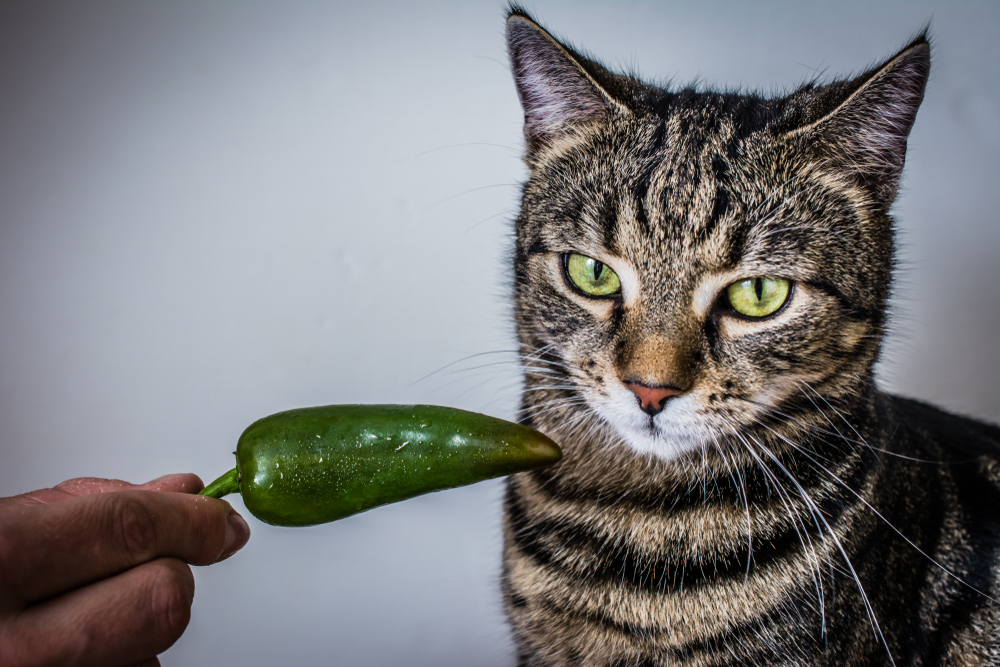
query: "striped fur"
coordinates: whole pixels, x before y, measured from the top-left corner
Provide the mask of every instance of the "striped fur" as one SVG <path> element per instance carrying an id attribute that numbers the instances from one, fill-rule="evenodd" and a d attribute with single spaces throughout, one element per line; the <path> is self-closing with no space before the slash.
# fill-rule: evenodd
<path id="1" fill-rule="evenodd" d="M 566 457 L 556 467 L 511 477 L 505 497 L 504 595 L 522 665 L 1000 665 L 1000 477 L 1000 429 L 878 392 L 871 380 L 885 325 L 893 258 L 892 221 L 888 213 L 898 187 L 907 142 L 929 71 L 929 44 L 923 34 L 883 64 L 851 79 L 802 87 L 786 97 L 660 89 L 609 71 L 557 40 L 515 6 L 508 17 L 508 45 L 524 113 L 529 174 L 517 223 L 514 299 L 524 378 L 521 419 L 562 443 Z M 789 300 L 776 314 L 755 321 L 728 310 L 720 296 L 728 284 L 753 276 L 781 277 L 793 283 Z M 621 295 L 596 300 L 573 290 L 562 266 L 567 253 L 587 254 L 612 268 L 622 280 Z M 659 414 L 646 414 L 624 382 L 678 389 Z"/>

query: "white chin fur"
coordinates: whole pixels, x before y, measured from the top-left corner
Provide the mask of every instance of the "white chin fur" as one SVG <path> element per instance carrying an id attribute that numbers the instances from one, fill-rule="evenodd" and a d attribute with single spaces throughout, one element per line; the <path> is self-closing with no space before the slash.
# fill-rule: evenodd
<path id="1" fill-rule="evenodd" d="M 630 391 L 627 396 L 622 396 L 590 402 L 594 409 L 615 431 L 629 447 L 639 454 L 656 457 L 667 462 L 712 445 L 714 434 L 705 428 L 704 415 L 697 415 L 697 407 L 691 396 L 680 396 L 669 401 L 663 411 L 652 418 L 640 410 Z"/>

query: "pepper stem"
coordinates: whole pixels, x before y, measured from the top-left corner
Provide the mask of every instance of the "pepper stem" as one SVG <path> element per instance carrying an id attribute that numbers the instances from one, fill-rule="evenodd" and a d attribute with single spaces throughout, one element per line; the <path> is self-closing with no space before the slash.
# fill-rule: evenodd
<path id="1" fill-rule="evenodd" d="M 216 498 L 220 498 L 226 495 L 240 492 L 240 476 L 237 468 L 234 468 L 218 478 L 205 487 L 199 494 L 200 495 Z"/>

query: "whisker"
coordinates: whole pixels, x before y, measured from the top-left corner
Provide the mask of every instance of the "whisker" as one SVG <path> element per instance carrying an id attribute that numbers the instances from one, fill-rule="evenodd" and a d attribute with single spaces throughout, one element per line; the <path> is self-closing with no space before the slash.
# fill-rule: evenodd
<path id="1" fill-rule="evenodd" d="M 875 454 L 876 460 L 882 463 L 874 449 L 870 446 L 864 438 L 846 418 L 824 397 L 807 383 L 803 381 L 801 385 L 813 392 L 820 399 L 851 429 L 861 442 Z"/>
<path id="2" fill-rule="evenodd" d="M 482 146 L 489 147 L 503 148 L 515 154 L 520 155 L 520 150 L 506 145 L 482 142 L 468 142 L 464 143 L 454 144 L 429 149 L 416 154 L 412 157 L 417 157 L 444 150 L 463 147 L 473 146 L 482 147 Z"/>
<path id="3" fill-rule="evenodd" d="M 515 187 L 520 184 L 514 183 L 499 183 L 472 188 L 440 200 L 422 210 L 421 214 L 425 213 L 445 203 L 462 196 L 475 192 L 493 188 L 504 187 Z"/>
<path id="4" fill-rule="evenodd" d="M 466 229 L 464 233 L 468 233 L 485 223 L 496 218 L 503 216 L 513 216 L 516 211 L 513 209 L 508 209 L 494 214 L 480 220 Z"/>
<path id="5" fill-rule="evenodd" d="M 421 377 L 407 385 L 408 388 L 435 375 L 446 369 L 468 360 L 488 355 L 503 354 L 517 354 L 517 350 L 500 350 L 496 351 L 492 351 L 477 353 L 470 355 L 449 363 Z"/>
<path id="6" fill-rule="evenodd" d="M 967 582 L 921 549 L 888 520 L 861 495 L 836 475 L 810 456 L 805 450 L 800 450 L 813 464 L 828 475 L 837 484 L 853 495 L 912 547 L 943 572 L 971 590 L 981 595 L 994 603 L 1000 603 L 1000 600 L 995 599 Z M 783 437 L 779 434 L 775 433 L 779 437 Z M 794 443 L 789 443 L 794 447 Z"/>
<path id="7" fill-rule="evenodd" d="M 819 560 L 816 550 L 808 531 L 797 510 L 792 509 L 793 504 L 790 497 L 774 475 L 755 452 L 753 447 L 742 434 L 737 433 L 737 438 L 742 441 L 747 451 L 754 459 L 758 467 L 764 474 L 767 481 L 773 485 L 787 511 L 803 549 L 803 554 L 809 564 L 811 574 L 821 608 L 825 610 L 821 573 L 819 569 Z M 817 528 L 825 544 L 822 528 L 817 524 Z M 761 448 L 767 450 L 755 439 L 753 441 Z M 825 634 L 825 617 L 822 624 L 822 630 Z M 817 517 L 813 516 L 813 521 L 817 522 Z M 800 522 L 802 527 L 801 532 L 799 528 Z"/>

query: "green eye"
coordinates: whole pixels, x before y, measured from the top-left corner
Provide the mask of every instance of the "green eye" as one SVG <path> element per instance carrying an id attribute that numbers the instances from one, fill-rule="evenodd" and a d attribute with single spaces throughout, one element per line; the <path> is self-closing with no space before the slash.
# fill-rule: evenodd
<path id="1" fill-rule="evenodd" d="M 621 285 L 618 275 L 606 265 L 599 261 L 589 257 L 577 254 L 568 254 L 565 260 L 565 265 L 568 276 L 575 286 L 587 295 L 598 297 L 614 295 L 620 291 Z"/>
<path id="2" fill-rule="evenodd" d="M 790 289 L 790 284 L 787 280 L 762 277 L 756 277 L 737 282 L 729 286 L 726 293 L 731 307 L 737 312 L 749 317 L 763 317 L 774 313 L 786 302 Z"/>

